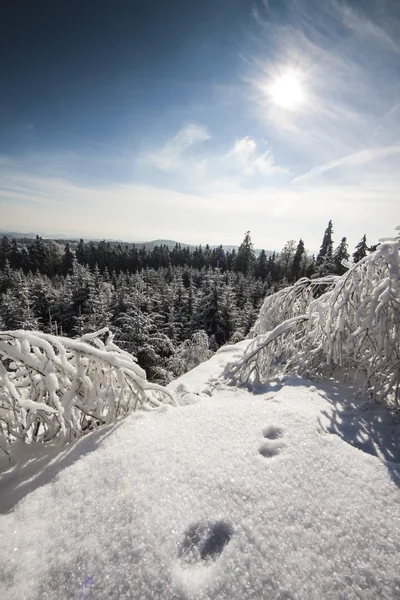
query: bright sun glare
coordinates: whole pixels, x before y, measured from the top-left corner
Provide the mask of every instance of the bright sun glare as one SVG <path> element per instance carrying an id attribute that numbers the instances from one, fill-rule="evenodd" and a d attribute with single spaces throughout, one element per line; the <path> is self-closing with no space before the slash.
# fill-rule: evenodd
<path id="1" fill-rule="evenodd" d="M 304 102 L 304 91 L 298 76 L 293 73 L 287 73 L 277 77 L 273 82 L 269 88 L 269 92 L 272 102 L 278 106 L 288 109 L 293 110 L 297 109 Z"/>

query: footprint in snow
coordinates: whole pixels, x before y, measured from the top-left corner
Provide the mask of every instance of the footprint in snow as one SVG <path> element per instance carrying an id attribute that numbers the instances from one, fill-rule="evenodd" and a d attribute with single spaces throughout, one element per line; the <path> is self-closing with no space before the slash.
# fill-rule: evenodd
<path id="1" fill-rule="evenodd" d="M 280 428 L 273 425 L 270 425 L 263 429 L 263 436 L 267 440 L 259 449 L 259 453 L 265 457 L 270 458 L 279 454 L 286 445 L 279 439 L 283 434 L 283 430 Z"/>
<path id="2" fill-rule="evenodd" d="M 286 445 L 282 442 L 273 440 L 274 441 L 269 441 L 265 443 L 259 448 L 259 452 L 262 456 L 270 458 L 279 454 L 285 446 Z"/>
<path id="3" fill-rule="evenodd" d="M 275 440 L 283 436 L 283 430 L 280 428 L 273 425 L 268 425 L 265 429 L 264 427 L 263 434 L 264 438 L 270 439 L 271 440 Z"/>
<path id="4" fill-rule="evenodd" d="M 213 561 L 217 559 L 231 539 L 233 532 L 232 527 L 227 523 L 223 521 L 218 521 L 214 522 L 201 522 L 191 525 L 187 530 L 179 549 L 179 556 L 182 562 L 187 565 L 196 565 Z"/>

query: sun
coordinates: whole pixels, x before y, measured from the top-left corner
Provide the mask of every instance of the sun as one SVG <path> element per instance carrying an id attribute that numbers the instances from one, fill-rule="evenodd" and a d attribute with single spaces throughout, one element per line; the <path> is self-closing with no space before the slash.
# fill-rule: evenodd
<path id="1" fill-rule="evenodd" d="M 269 94 L 272 102 L 278 106 L 290 110 L 296 110 L 303 104 L 305 96 L 302 84 L 299 76 L 291 72 L 289 72 L 278 76 L 276 78 L 269 87 Z"/>

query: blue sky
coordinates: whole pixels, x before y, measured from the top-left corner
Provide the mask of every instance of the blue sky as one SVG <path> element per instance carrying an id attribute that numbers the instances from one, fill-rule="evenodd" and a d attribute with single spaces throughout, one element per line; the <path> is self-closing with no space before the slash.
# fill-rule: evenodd
<path id="1" fill-rule="evenodd" d="M 400 220 L 398 207 L 400 186 L 400 3 L 395 0 L 370 0 L 343 2 L 332 0 L 170 0 L 96 2 L 89 0 L 10 2 L 0 24 L 0 228 L 130 240 L 168 238 L 190 243 L 239 243 L 248 228 L 257 247 L 280 249 L 286 240 L 304 238 L 308 249 L 318 249 L 328 220 L 333 219 L 336 243 L 345 235 L 353 246 L 365 232 L 370 242 L 391 234 Z"/>

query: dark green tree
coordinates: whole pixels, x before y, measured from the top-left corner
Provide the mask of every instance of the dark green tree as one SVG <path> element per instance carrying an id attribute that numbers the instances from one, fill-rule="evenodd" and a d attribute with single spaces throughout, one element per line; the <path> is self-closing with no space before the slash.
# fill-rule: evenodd
<path id="1" fill-rule="evenodd" d="M 297 246 L 293 259 L 291 270 L 291 281 L 296 281 L 304 274 L 301 272 L 302 260 L 305 252 L 305 248 L 304 243 L 302 239 L 300 239 Z"/>
<path id="2" fill-rule="evenodd" d="M 318 266 L 322 265 L 325 262 L 331 262 L 332 257 L 333 253 L 333 241 L 332 237 L 333 233 L 333 229 L 332 220 L 330 220 L 324 234 L 319 254 L 317 255 L 316 264 Z"/>
<path id="3" fill-rule="evenodd" d="M 334 252 L 333 257 L 333 261 L 335 266 L 335 270 L 336 274 L 341 275 L 345 273 L 347 269 L 342 265 L 342 261 L 348 261 L 349 259 L 348 246 L 346 237 L 343 237 L 339 245 Z"/>
<path id="4" fill-rule="evenodd" d="M 262 279 L 263 283 L 266 279 L 268 274 L 268 262 L 265 250 L 261 250 L 261 251 L 256 261 L 256 268 L 255 272 L 256 278 Z"/>
<path id="5" fill-rule="evenodd" d="M 366 256 L 369 249 L 367 245 L 366 236 L 366 234 L 364 234 L 361 240 L 356 246 L 355 251 L 353 254 L 353 259 L 354 263 L 358 263 L 361 260 Z"/>
<path id="6" fill-rule="evenodd" d="M 75 253 L 76 260 L 81 264 L 86 264 L 88 263 L 87 256 L 87 250 L 86 245 L 83 240 L 84 239 L 80 239 L 77 245 Z"/>
<path id="7" fill-rule="evenodd" d="M 17 239 L 12 239 L 10 253 L 9 255 L 10 265 L 12 269 L 20 269 L 22 265 L 21 254 L 21 249 L 16 240 Z"/>
<path id="8" fill-rule="evenodd" d="M 294 240 L 288 240 L 279 255 L 280 278 L 283 279 L 289 280 L 291 274 L 292 268 L 292 264 L 295 252 L 296 244 Z"/>
<path id="9" fill-rule="evenodd" d="M 256 264 L 256 258 L 254 248 L 251 239 L 250 231 L 247 231 L 245 235 L 244 239 L 238 250 L 234 265 L 234 269 L 236 272 L 240 272 L 246 275 L 252 275 L 254 272 Z"/>
<path id="10" fill-rule="evenodd" d="M 0 241 L 0 269 L 3 269 L 6 262 L 7 261 L 9 261 L 10 266 L 13 266 L 10 260 L 11 248 L 12 245 L 10 240 L 7 236 L 3 236 Z"/>
<path id="11" fill-rule="evenodd" d="M 64 253 L 62 259 L 61 267 L 62 273 L 64 276 L 68 274 L 72 273 L 74 260 L 74 255 L 70 248 L 69 243 L 67 243 L 65 247 Z"/>

